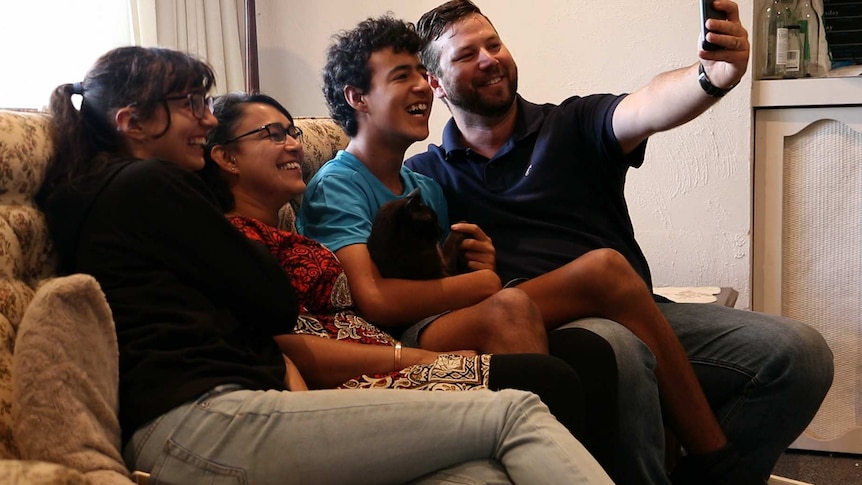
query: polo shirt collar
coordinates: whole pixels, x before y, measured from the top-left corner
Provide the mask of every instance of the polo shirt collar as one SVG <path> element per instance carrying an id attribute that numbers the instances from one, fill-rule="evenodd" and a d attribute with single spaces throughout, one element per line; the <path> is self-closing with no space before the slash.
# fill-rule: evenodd
<path id="1" fill-rule="evenodd" d="M 539 105 L 529 102 L 523 99 L 520 94 L 516 94 L 516 102 L 518 106 L 517 117 L 512 139 L 519 141 L 539 131 L 544 119 L 544 113 Z M 442 135 L 442 146 L 447 160 L 455 160 L 461 158 L 468 148 L 461 143 L 461 133 L 454 119 L 451 117 L 444 127 Z M 511 140 L 507 143 L 511 144 Z"/>

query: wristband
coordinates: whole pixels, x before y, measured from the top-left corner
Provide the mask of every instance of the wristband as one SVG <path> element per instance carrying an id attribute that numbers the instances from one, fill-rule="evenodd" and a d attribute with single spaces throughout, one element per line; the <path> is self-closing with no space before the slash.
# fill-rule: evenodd
<path id="1" fill-rule="evenodd" d="M 701 63 L 698 70 L 698 80 L 701 87 L 709 96 L 716 97 L 722 97 L 732 90 L 737 85 L 735 84 L 727 88 L 719 88 L 712 84 L 705 71 L 703 64 Z"/>

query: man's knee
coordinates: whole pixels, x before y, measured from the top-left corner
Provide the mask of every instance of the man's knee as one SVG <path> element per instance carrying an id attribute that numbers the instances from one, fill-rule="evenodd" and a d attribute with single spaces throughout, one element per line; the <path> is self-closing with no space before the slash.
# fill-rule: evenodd
<path id="1" fill-rule="evenodd" d="M 588 272 L 590 278 L 599 282 L 596 286 L 606 291 L 621 285 L 632 286 L 637 289 L 645 286 L 641 278 L 622 254 L 612 249 L 604 248 L 590 251 L 577 259 Z M 616 285 L 610 288 L 605 285 Z"/>
<path id="2" fill-rule="evenodd" d="M 816 394 L 820 389 L 824 395 L 831 385 L 834 375 L 834 357 L 832 352 L 822 335 L 817 331 L 806 324 L 794 321 L 785 322 L 788 330 L 783 337 L 775 342 L 775 352 L 779 354 L 784 366 L 796 380 L 805 381 L 803 385 L 808 388 L 811 393 Z"/>

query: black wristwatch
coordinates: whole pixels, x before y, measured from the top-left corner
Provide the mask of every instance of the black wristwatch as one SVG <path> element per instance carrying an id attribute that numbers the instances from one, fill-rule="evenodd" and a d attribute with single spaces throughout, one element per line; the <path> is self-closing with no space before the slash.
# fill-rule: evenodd
<path id="1" fill-rule="evenodd" d="M 725 89 L 717 87 L 711 83 L 705 71 L 703 64 L 699 64 L 698 76 L 698 80 L 702 88 L 709 96 L 716 97 L 722 97 L 732 90 L 737 85 L 735 84 Z"/>

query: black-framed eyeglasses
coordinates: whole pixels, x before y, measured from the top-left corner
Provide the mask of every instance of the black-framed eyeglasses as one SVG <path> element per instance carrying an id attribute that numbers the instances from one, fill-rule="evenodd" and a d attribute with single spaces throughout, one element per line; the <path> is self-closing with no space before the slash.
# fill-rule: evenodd
<path id="1" fill-rule="evenodd" d="M 212 114 L 213 110 L 213 98 L 200 93 L 190 93 L 185 95 L 181 95 L 162 98 L 156 101 L 161 101 L 165 102 L 167 110 L 167 101 L 174 101 L 187 99 L 189 103 L 189 106 L 194 117 L 199 120 L 202 120 L 206 117 L 207 111 Z"/>
<path id="2" fill-rule="evenodd" d="M 301 129 L 293 125 L 287 128 L 277 122 L 273 122 L 234 137 L 224 142 L 223 144 L 228 144 L 259 132 L 266 131 L 269 139 L 277 144 L 284 144 L 288 135 L 295 140 L 301 142 L 303 133 Z"/>

